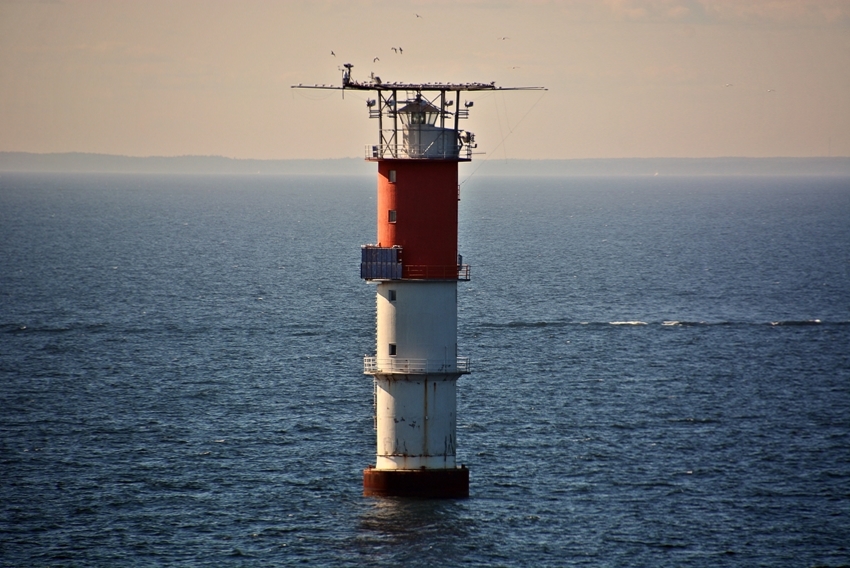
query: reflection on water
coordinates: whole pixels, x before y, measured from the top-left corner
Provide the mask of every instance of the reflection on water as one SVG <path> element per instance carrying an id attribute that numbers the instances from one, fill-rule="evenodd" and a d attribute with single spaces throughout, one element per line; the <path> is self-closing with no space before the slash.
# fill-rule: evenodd
<path id="1" fill-rule="evenodd" d="M 455 547 L 459 543 L 471 543 L 475 531 L 467 500 L 431 500 L 400 498 L 369 498 L 360 514 L 357 541 L 363 552 L 368 548 L 370 556 L 378 555 L 384 560 L 402 561 L 405 557 L 422 559 L 421 554 L 436 555 L 435 561 L 439 559 L 439 552 Z"/>

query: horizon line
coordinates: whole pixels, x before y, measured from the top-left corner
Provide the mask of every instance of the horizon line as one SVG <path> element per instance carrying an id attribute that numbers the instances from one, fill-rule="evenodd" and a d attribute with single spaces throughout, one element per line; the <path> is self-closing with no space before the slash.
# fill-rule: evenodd
<path id="1" fill-rule="evenodd" d="M 356 156 L 309 158 L 255 158 L 233 157 L 216 154 L 145 155 L 112 154 L 100 152 L 72 151 L 50 152 L 40 152 L 9 150 L 0 150 L 0 155 L 9 154 L 36 156 L 94 156 L 118 158 L 143 159 L 209 158 L 238 161 L 312 161 L 335 160 L 358 160 L 367 161 L 362 157 Z M 846 159 L 850 156 L 829 156 L 825 155 L 799 156 L 783 155 L 767 156 L 723 155 L 721 156 L 650 156 L 589 157 L 543 158 L 484 158 L 474 161 L 478 162 L 491 161 L 567 161 L 590 160 L 712 160 L 717 159 L 760 160 L 789 159 L 793 160 L 802 159 Z"/>

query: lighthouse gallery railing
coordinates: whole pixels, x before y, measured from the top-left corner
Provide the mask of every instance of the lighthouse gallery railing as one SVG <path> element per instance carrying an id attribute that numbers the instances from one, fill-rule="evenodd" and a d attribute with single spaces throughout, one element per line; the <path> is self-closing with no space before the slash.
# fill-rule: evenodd
<path id="1" fill-rule="evenodd" d="M 408 359 L 392 357 L 388 358 L 379 358 L 367 355 L 364 359 L 364 374 L 389 373 L 470 373 L 470 357 L 457 357 L 453 367 L 450 362 L 442 360 L 416 359 Z"/>
<path id="2" fill-rule="evenodd" d="M 453 148 L 434 148 L 428 145 L 391 144 L 366 145 L 365 157 L 367 160 L 390 159 L 422 159 L 471 161 L 473 146 L 466 145 Z"/>

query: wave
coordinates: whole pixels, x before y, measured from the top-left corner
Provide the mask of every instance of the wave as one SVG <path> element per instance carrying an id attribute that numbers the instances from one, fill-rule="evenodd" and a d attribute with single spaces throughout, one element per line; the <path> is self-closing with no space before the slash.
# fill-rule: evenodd
<path id="1" fill-rule="evenodd" d="M 672 319 L 659 321 L 627 320 L 603 321 L 575 321 L 563 320 L 547 321 L 543 320 L 533 321 L 485 322 L 472 326 L 485 329 L 524 328 L 560 328 L 576 326 L 603 327 L 645 327 L 696 327 L 741 326 L 797 327 L 806 326 L 841 326 L 850 325 L 850 321 L 826 321 L 819 319 L 793 320 L 777 320 L 764 322 L 746 321 L 693 321 Z M 80 323 L 53 325 L 29 325 L 10 322 L 0 324 L 0 333 L 17 334 L 60 334 L 77 331 L 92 333 L 102 333 L 110 330 L 110 325 L 106 323 Z M 291 336 L 320 336 L 326 333 L 325 328 L 303 325 L 282 326 Z M 224 329 L 214 330 L 207 326 L 190 329 L 178 329 L 173 326 L 167 326 L 167 331 L 178 331 L 195 335 L 213 333 Z M 112 328 L 112 331 L 135 334 L 161 331 L 156 328 L 146 327 L 129 327 L 123 326 L 119 328 Z"/>
<path id="2" fill-rule="evenodd" d="M 810 319 L 808 320 L 781 320 L 765 322 L 749 321 L 736 321 L 732 320 L 722 321 L 707 321 L 665 320 L 660 322 L 659 325 L 667 327 L 718 326 L 800 326 L 835 325 L 849 325 L 850 321 L 823 321 L 819 319 Z"/>
<path id="3" fill-rule="evenodd" d="M 4 323 L 0 325 L 0 331 L 13 334 L 24 333 L 33 333 L 56 334 L 65 333 L 80 330 L 95 332 L 104 331 L 107 327 L 107 323 L 78 323 L 62 325 L 42 325 L 30 326 L 25 324 L 13 323 Z"/>
<path id="4" fill-rule="evenodd" d="M 710 321 L 669 320 L 655 321 L 629 320 L 605 321 L 513 321 L 504 323 L 492 322 L 482 323 L 475 327 L 500 329 L 507 328 L 534 328 L 557 327 L 585 326 L 596 327 L 623 326 L 696 327 L 741 326 L 840 326 L 850 325 L 850 321 L 824 321 L 820 319 L 803 320 L 749 321 L 738 321 L 732 320 Z"/>
<path id="5" fill-rule="evenodd" d="M 488 322 L 480 324 L 479 327 L 488 328 L 529 328 L 552 327 L 563 327 L 571 325 L 575 325 L 576 322 L 562 321 L 537 321 L 533 322 L 513 321 L 512 322 L 504 323 Z"/>

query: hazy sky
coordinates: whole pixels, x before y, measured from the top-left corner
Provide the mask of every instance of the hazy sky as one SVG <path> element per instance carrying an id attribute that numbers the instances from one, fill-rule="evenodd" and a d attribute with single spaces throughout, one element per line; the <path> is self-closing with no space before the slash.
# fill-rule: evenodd
<path id="1" fill-rule="evenodd" d="M 494 81 L 501 86 L 546 86 L 547 92 L 472 94 L 475 106 L 463 127 L 476 133 L 480 150 L 495 158 L 568 158 L 762 156 L 850 156 L 850 0 L 668 0 L 408 1 L 110 0 L 0 1 L 0 151 L 57 152 L 78 151 L 142 156 L 205 155 L 267 159 L 360 157 L 377 136 L 377 121 L 367 119 L 366 94 L 292 90 L 293 84 L 340 84 L 339 65 L 354 63 L 354 79 L 366 79 L 372 71 L 388 82 Z"/>

